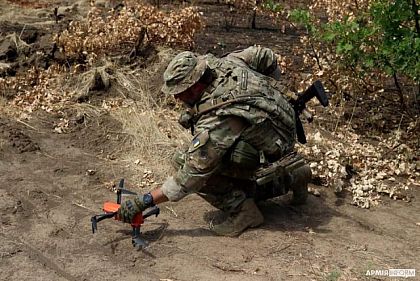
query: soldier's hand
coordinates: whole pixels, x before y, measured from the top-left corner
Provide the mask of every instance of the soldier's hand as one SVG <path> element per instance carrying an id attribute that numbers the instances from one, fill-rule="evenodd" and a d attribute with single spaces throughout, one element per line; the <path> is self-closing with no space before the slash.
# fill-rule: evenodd
<path id="1" fill-rule="evenodd" d="M 124 201 L 121 205 L 118 211 L 118 216 L 122 221 L 127 223 L 131 223 L 136 215 L 139 213 L 143 212 L 144 210 L 148 208 L 143 200 L 144 196 L 140 195 L 128 200 Z"/>

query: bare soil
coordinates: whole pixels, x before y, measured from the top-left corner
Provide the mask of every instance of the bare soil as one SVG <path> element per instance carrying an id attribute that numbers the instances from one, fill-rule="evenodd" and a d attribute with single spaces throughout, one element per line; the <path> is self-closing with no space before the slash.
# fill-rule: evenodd
<path id="1" fill-rule="evenodd" d="M 420 190 L 413 188 L 411 202 L 396 201 L 384 199 L 381 205 L 370 210 L 355 208 L 344 192 L 339 198 L 330 188 L 320 187 L 321 197 L 310 196 L 307 204 L 301 207 L 294 207 L 288 204 L 288 196 L 267 201 L 260 206 L 266 220 L 260 228 L 248 230 L 238 238 L 216 237 L 208 229 L 208 224 L 217 214 L 216 210 L 197 196 L 190 196 L 181 202 L 162 204 L 160 216 L 148 219 L 142 228 L 143 235 L 151 244 L 146 250 L 138 251 L 131 246 L 130 226 L 110 220 L 99 223 L 98 233 L 92 234 L 90 218 L 99 213 L 103 202 L 115 199 L 115 193 L 103 187 L 110 182 L 117 183 L 120 178 L 126 178 L 127 187 L 136 186 L 134 170 L 118 157 L 130 151 L 130 143 L 122 136 L 122 125 L 112 115 L 105 113 L 72 124 L 69 132 L 62 134 L 54 133 L 54 127 L 61 115 L 35 111 L 29 121 L 18 121 L 0 111 L 0 280 L 234 280 L 391 280 L 391 278 L 366 276 L 366 271 L 372 269 L 409 268 L 420 270 Z M 277 50 L 284 50 L 297 43 L 297 37 L 293 34 L 284 35 L 268 28 L 256 31 L 240 27 L 226 31 L 215 15 L 205 32 L 199 37 L 197 51 L 204 52 L 211 50 L 220 53 L 260 42 Z M 42 20 L 33 16 L 35 12 L 46 13 L 61 1 L 40 1 L 31 6 L 31 1 L 11 1 L 26 4 L 25 9 L 3 0 L 0 5 L 1 23 L 3 36 L 17 26 L 26 26 L 22 36 L 30 37 L 29 30 L 39 30 L 37 34 L 49 34 Z M 222 6 L 203 4 L 202 9 L 209 16 Z M 79 1 L 82 8 L 88 5 L 83 1 Z M 62 2 L 62 6 L 71 4 Z"/>

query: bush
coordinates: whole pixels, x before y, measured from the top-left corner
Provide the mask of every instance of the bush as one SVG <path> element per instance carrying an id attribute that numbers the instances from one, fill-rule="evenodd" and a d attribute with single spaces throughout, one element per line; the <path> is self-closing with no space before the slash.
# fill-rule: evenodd
<path id="1" fill-rule="evenodd" d="M 150 42 L 156 44 L 165 44 L 171 46 L 178 45 L 191 48 L 194 44 L 194 36 L 203 26 L 202 18 L 198 11 L 195 7 L 189 7 L 167 13 L 165 13 L 150 5 L 134 3 L 135 4 L 124 6 L 120 12 L 111 11 L 105 14 L 102 10 L 95 7 L 90 11 L 86 20 L 72 22 L 67 30 L 60 34 L 56 39 L 58 45 L 64 52 L 68 56 L 72 57 L 94 59 L 99 56 L 112 53 L 116 51 L 120 53 L 126 47 L 132 48 L 139 44 L 144 44 Z"/>
<path id="2" fill-rule="evenodd" d="M 368 0 L 366 1 L 342 1 L 338 2 L 320 1 L 320 6 L 312 6 L 310 10 L 295 10 L 290 13 L 290 18 L 292 22 L 302 25 L 306 28 L 308 35 L 303 42 L 311 46 L 312 52 L 311 56 L 316 58 L 317 68 L 322 71 L 322 75 L 330 81 L 338 91 L 362 92 L 371 93 L 383 88 L 386 83 L 387 78 L 391 77 L 395 83 L 400 100 L 404 105 L 404 98 L 403 91 L 404 85 L 418 85 L 420 81 L 420 44 L 419 7 L 415 0 Z M 326 11 L 326 20 L 318 20 L 321 10 Z M 360 4 L 355 7 L 353 3 Z"/>

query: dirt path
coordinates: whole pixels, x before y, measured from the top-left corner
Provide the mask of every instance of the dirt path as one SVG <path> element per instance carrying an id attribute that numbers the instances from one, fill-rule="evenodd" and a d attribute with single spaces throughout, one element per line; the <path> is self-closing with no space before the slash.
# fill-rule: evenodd
<path id="1" fill-rule="evenodd" d="M 266 219 L 261 228 L 248 231 L 238 238 L 226 238 L 213 236 L 208 230 L 207 221 L 215 214 L 214 209 L 198 197 L 192 196 L 179 203 L 169 203 L 161 207 L 162 213 L 158 218 L 151 219 L 144 225 L 143 232 L 152 245 L 145 252 L 134 250 L 131 245 L 129 227 L 112 221 L 100 222 L 98 234 L 92 235 L 90 225 L 90 216 L 99 212 L 103 200 L 113 200 L 115 194 L 104 188 L 104 181 L 125 176 L 129 185 L 132 172 L 117 160 L 109 160 L 102 157 L 112 150 L 113 143 L 109 143 L 109 150 L 99 152 L 87 146 L 97 132 L 98 136 L 105 128 L 92 126 L 87 134 L 82 130 L 67 134 L 53 134 L 50 124 L 35 119 L 29 124 L 25 125 L 2 118 L 0 124 L 1 139 L 0 170 L 0 202 L 1 220 L 0 247 L 2 280 L 149 280 L 373 280 L 365 276 L 366 271 L 372 269 L 405 268 L 420 268 L 420 244 L 418 218 L 420 208 L 416 199 L 409 203 L 391 201 L 371 210 L 362 210 L 350 205 L 346 198 L 338 198 L 329 190 L 322 190 L 322 197 L 310 197 L 308 204 L 300 208 L 290 207 L 285 197 L 264 203 L 261 207 Z M 95 175 L 88 175 L 87 170 L 95 170 Z M 114 125 L 110 117 L 105 116 L 106 121 Z M 416 198 L 420 196 L 417 190 Z"/>

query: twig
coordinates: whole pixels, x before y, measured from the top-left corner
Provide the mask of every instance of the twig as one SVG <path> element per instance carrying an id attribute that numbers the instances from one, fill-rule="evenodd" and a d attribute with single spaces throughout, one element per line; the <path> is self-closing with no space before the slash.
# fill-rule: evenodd
<path id="1" fill-rule="evenodd" d="M 357 104 L 358 100 L 356 99 L 352 112 L 352 114 L 349 120 L 348 125 L 349 127 L 351 123 L 354 116 L 355 111 Z"/>
<path id="2" fill-rule="evenodd" d="M 54 157 L 44 152 L 41 152 L 41 154 L 49 158 L 54 159 L 59 159 L 56 157 Z"/>
<path id="3" fill-rule="evenodd" d="M 83 208 L 92 212 L 96 212 L 98 211 L 89 208 L 81 204 L 74 202 L 72 202 L 72 206 L 73 205 Z"/>
<path id="4" fill-rule="evenodd" d="M 59 199 L 63 199 L 63 197 L 56 195 L 52 194 L 42 191 L 41 192 L 48 196 L 53 197 L 55 197 Z"/>
<path id="5" fill-rule="evenodd" d="M 169 210 L 175 217 L 178 217 L 177 213 L 173 210 L 173 208 L 166 206 L 164 207 Z"/>
<path id="6" fill-rule="evenodd" d="M 334 132 L 336 132 L 338 128 L 338 126 L 340 122 L 340 118 L 337 118 L 337 120 L 334 130 Z M 341 109 L 339 113 L 340 115 L 341 117 L 344 109 L 344 104 L 343 106 L 341 102 L 340 106 L 340 110 Z"/>
<path id="7" fill-rule="evenodd" d="M 223 265 L 216 264 L 212 264 L 213 267 L 220 269 L 224 271 L 237 272 L 247 272 L 243 269 L 230 268 Z"/>
<path id="8" fill-rule="evenodd" d="M 404 116 L 404 114 L 402 114 L 398 127 L 397 131 L 400 131 L 401 124 Z"/>
<path id="9" fill-rule="evenodd" d="M 393 76 L 394 82 L 397 89 L 397 91 L 400 101 L 401 106 L 402 104 L 403 109 L 406 109 L 406 106 L 404 98 L 403 91 L 400 84 L 398 80 L 398 78 L 395 72 L 394 71 Z"/>
<path id="10" fill-rule="evenodd" d="M 271 255 L 275 253 L 278 253 L 282 251 L 287 249 L 293 245 L 291 244 L 289 244 L 279 249 L 277 249 L 273 251 L 270 252 Z"/>
<path id="11" fill-rule="evenodd" d="M 20 32 L 19 38 L 21 41 L 21 37 L 26 27 L 26 24 L 25 24 L 22 29 L 21 34 Z"/>
<path id="12" fill-rule="evenodd" d="M 20 120 L 18 120 L 16 121 L 34 130 L 38 132 L 40 132 L 40 130 L 35 128 L 35 127 L 32 126 L 28 124 L 27 123 Z"/>
<path id="13" fill-rule="evenodd" d="M 318 69 L 319 68 L 322 72 L 323 68 L 322 65 L 321 65 L 319 56 L 316 51 L 314 46 L 311 40 L 309 40 L 312 51 L 317 62 Z M 308 33 L 309 35 L 309 32 Z"/>
<path id="14" fill-rule="evenodd" d="M 129 133 L 125 132 L 121 132 L 110 130 L 107 131 L 108 133 L 117 134 L 132 135 Z"/>

